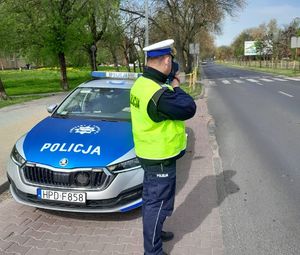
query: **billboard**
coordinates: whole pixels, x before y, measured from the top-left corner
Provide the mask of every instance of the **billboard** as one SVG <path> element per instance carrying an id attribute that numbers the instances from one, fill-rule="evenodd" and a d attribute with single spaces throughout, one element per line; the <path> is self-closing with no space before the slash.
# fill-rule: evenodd
<path id="1" fill-rule="evenodd" d="M 245 41 L 244 44 L 244 55 L 247 56 L 254 56 L 262 54 L 263 55 L 268 55 L 272 54 L 273 49 L 272 42 L 270 41 L 264 41 L 262 44 L 262 48 L 260 53 L 258 49 L 257 50 L 255 45 L 256 41 Z"/>
<path id="2" fill-rule="evenodd" d="M 244 44 L 244 55 L 247 56 L 253 56 L 257 55 L 257 53 L 255 45 L 255 41 L 245 41 Z"/>

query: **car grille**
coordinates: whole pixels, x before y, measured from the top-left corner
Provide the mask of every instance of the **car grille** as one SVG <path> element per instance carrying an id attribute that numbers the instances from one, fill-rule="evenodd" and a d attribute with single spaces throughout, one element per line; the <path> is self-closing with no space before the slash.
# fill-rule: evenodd
<path id="1" fill-rule="evenodd" d="M 142 185 L 139 185 L 124 191 L 120 193 L 117 197 L 109 199 L 95 200 L 87 200 L 85 204 L 76 204 L 63 202 L 59 202 L 47 200 L 42 200 L 38 199 L 36 195 L 28 194 L 21 191 L 17 189 L 13 181 L 8 177 L 14 191 L 18 197 L 20 199 L 26 202 L 35 203 L 33 204 L 39 205 L 50 206 L 59 208 L 72 209 L 83 209 L 88 208 L 92 210 L 95 209 L 101 209 L 112 208 L 125 205 L 135 201 L 141 198 L 143 189 Z"/>
<path id="2" fill-rule="evenodd" d="M 107 188 L 112 181 L 116 175 L 108 175 L 103 171 L 80 171 L 64 172 L 54 171 L 46 168 L 34 166 L 25 166 L 22 170 L 26 181 L 31 184 L 38 185 L 68 188 L 81 188 L 96 189 L 98 190 Z"/>

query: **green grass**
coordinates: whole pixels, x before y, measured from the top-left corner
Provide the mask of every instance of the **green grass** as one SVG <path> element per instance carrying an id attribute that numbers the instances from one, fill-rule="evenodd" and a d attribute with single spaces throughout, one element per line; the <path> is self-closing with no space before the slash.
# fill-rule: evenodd
<path id="1" fill-rule="evenodd" d="M 60 84 L 60 69 L 46 69 L 42 69 L 30 70 L 24 70 L 20 71 L 18 70 L 0 71 L 0 76 L 4 84 L 8 96 L 35 94 L 63 91 L 62 90 Z M 74 69 L 72 68 L 67 71 L 69 85 L 71 89 L 90 78 L 90 71 L 87 69 Z"/>
<path id="2" fill-rule="evenodd" d="M 184 83 L 186 84 L 181 84 L 180 86 L 185 92 L 189 94 L 195 99 L 197 99 L 197 97 L 201 94 L 202 88 L 202 84 L 195 84 L 195 85 L 194 89 L 189 87 L 188 84 Z"/>
<path id="3" fill-rule="evenodd" d="M 41 69 L 27 70 L 21 70 L 23 71 L 16 70 L 0 71 L 0 77 L 4 84 L 8 96 L 22 95 L 35 94 L 58 92 L 62 91 L 60 84 L 60 72 L 59 68 L 39 68 Z M 91 72 L 89 68 L 68 68 L 67 71 L 68 80 L 70 89 L 73 89 L 81 83 L 90 79 L 91 79 Z M 99 71 L 115 71 L 114 67 L 103 66 L 98 68 Z M 120 67 L 120 71 L 126 71 L 126 67 Z"/>
<path id="4" fill-rule="evenodd" d="M 42 96 L 27 96 L 23 97 L 11 98 L 7 100 L 0 100 L 0 108 L 2 108 L 10 105 L 24 103 L 22 102 L 30 101 L 36 99 L 42 98 Z"/>
<path id="5" fill-rule="evenodd" d="M 0 100 L 0 108 L 10 105 L 24 102 L 39 98 L 42 96 L 38 94 L 58 92 L 62 91 L 60 84 L 60 70 L 57 68 L 40 68 L 42 69 L 24 70 L 21 71 L 17 70 L 10 70 L 0 71 L 0 77 L 3 82 L 6 92 L 10 98 L 9 100 Z M 69 85 L 70 89 L 73 89 L 81 83 L 90 79 L 91 79 L 90 73 L 91 73 L 90 69 L 86 68 L 68 68 L 67 73 Z M 201 92 L 201 87 L 198 83 L 194 89 L 189 88 L 187 84 L 183 84 L 182 87 L 186 92 L 190 94 L 194 97 L 197 97 Z M 98 67 L 99 71 L 115 71 L 115 67 Z M 121 66 L 120 71 L 126 71 L 126 68 L 122 67 Z M 21 96 L 22 97 L 13 97 L 16 96 Z"/>
<path id="6" fill-rule="evenodd" d="M 282 75 L 291 77 L 295 77 L 300 76 L 300 70 L 296 70 L 286 69 L 280 69 L 261 67 L 263 68 L 258 67 L 248 66 L 242 66 L 237 64 L 229 63 L 219 62 L 217 63 L 225 66 L 232 67 L 233 67 L 241 69 L 251 70 L 260 72 L 274 74 L 278 75 Z"/>

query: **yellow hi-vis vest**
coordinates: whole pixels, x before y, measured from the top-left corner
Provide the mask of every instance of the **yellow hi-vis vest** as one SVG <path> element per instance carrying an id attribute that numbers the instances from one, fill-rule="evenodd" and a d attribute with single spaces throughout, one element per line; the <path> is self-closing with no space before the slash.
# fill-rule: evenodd
<path id="1" fill-rule="evenodd" d="M 179 120 L 166 120 L 159 122 L 152 121 L 147 112 L 147 106 L 153 95 L 162 88 L 159 84 L 143 76 L 138 78 L 131 89 L 130 96 L 130 104 L 132 124 L 132 128 L 136 155 L 141 158 L 147 159 L 160 160 L 173 157 L 177 155 L 186 148 L 186 138 L 184 122 Z M 168 89 L 173 90 L 172 86 L 166 85 Z"/>

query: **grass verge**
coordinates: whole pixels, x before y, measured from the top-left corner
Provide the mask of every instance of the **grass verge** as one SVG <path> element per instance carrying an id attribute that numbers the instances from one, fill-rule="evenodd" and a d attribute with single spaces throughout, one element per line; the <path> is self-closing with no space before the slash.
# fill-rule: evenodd
<path id="1" fill-rule="evenodd" d="M 180 86 L 185 92 L 189 94 L 195 99 L 197 99 L 197 97 L 201 94 L 202 90 L 202 84 L 198 83 L 197 85 L 196 83 L 194 88 L 189 87 L 187 83 L 183 83 L 185 84 L 181 84 L 181 86 Z"/>
<path id="2" fill-rule="evenodd" d="M 11 98 L 7 100 L 0 100 L 0 108 L 1 108 L 12 105 L 17 104 L 18 104 L 29 101 L 37 99 L 44 97 L 45 96 L 23 96 L 25 97 L 19 96 L 21 97 Z"/>
<path id="3" fill-rule="evenodd" d="M 61 92 L 62 90 L 60 86 L 60 70 L 57 68 L 39 68 L 41 69 L 27 70 L 10 70 L 0 71 L 0 76 L 4 84 L 6 92 L 10 98 L 9 100 L 0 100 L 0 108 L 2 108 L 9 105 L 16 104 L 36 99 L 43 97 L 43 96 L 34 94 L 52 93 L 57 92 Z M 70 89 L 73 89 L 81 83 L 90 79 L 91 79 L 90 73 L 90 69 L 86 68 L 68 68 L 67 72 Z M 200 84 L 196 84 L 195 88 L 193 89 L 188 86 L 188 84 L 182 84 L 181 87 L 194 98 L 195 98 L 201 93 L 202 87 Z M 99 67 L 100 71 L 115 71 L 113 67 Z M 124 68 L 120 71 L 126 71 Z"/>
<path id="4" fill-rule="evenodd" d="M 0 71 L 0 76 L 4 84 L 8 96 L 22 95 L 35 94 L 57 92 L 62 91 L 60 84 L 60 72 L 58 69 L 40 68 L 42 69 L 30 70 L 22 70 L 24 71 L 14 70 Z M 67 71 L 69 85 L 71 89 L 90 78 L 90 71 L 87 69 L 78 69 L 68 68 L 68 73 Z"/>

